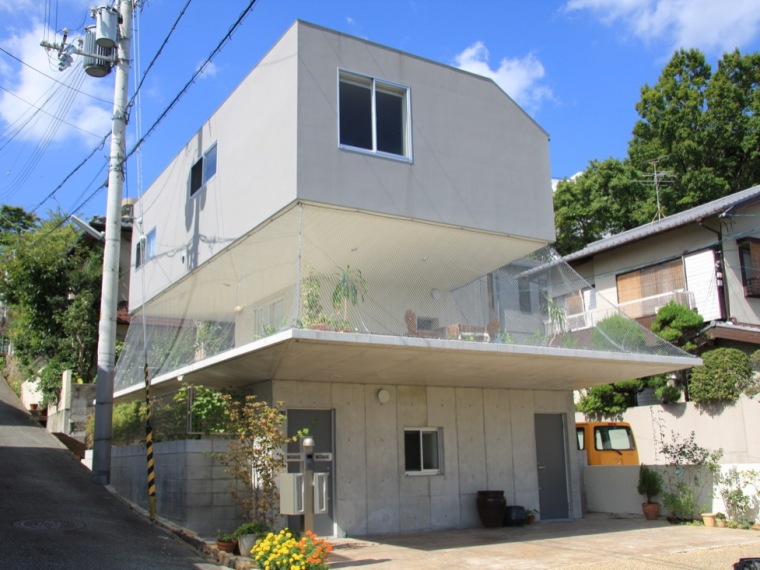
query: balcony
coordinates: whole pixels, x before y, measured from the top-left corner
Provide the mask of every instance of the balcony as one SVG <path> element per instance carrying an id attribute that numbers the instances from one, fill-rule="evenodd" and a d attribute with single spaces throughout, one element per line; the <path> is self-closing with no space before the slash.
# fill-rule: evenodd
<path id="1" fill-rule="evenodd" d="M 673 301 L 694 310 L 696 306 L 693 292 L 681 289 L 622 303 L 617 306 L 624 314 L 634 319 L 656 315 L 660 308 L 669 302 Z"/>

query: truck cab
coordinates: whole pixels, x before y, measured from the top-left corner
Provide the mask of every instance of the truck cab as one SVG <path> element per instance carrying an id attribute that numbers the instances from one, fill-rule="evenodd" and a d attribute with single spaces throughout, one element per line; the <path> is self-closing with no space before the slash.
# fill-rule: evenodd
<path id="1" fill-rule="evenodd" d="M 639 458 L 633 433 L 629 424 L 625 422 L 576 422 L 577 448 L 586 452 L 589 465 L 639 465 Z"/>

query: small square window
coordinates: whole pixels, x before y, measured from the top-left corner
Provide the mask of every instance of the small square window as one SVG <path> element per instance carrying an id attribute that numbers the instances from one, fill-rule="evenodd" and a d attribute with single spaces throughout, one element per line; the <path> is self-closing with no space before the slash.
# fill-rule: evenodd
<path id="1" fill-rule="evenodd" d="M 440 449 L 441 442 L 440 429 L 436 428 L 419 428 L 415 429 L 405 429 L 404 434 L 405 471 L 410 474 L 441 474 L 441 464 L 440 459 L 441 453 Z"/>
<path id="2" fill-rule="evenodd" d="M 192 196 L 205 186 L 209 180 L 215 176 L 217 169 L 217 145 L 215 144 L 191 167 L 190 178 L 190 195 Z"/>
<path id="3" fill-rule="evenodd" d="M 341 71 L 339 75 L 339 145 L 353 149 L 361 149 L 373 153 L 410 158 L 411 154 L 409 119 L 409 99 L 407 87 L 364 76 Z"/>

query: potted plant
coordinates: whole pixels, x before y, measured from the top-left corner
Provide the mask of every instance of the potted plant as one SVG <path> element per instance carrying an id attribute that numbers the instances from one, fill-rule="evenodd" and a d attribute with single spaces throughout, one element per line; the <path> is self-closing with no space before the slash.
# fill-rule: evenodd
<path id="1" fill-rule="evenodd" d="M 703 522 L 706 527 L 716 527 L 716 513 L 701 513 L 701 515 Z"/>
<path id="2" fill-rule="evenodd" d="M 638 493 L 646 497 L 646 502 L 642 503 L 642 510 L 647 520 L 655 520 L 659 517 L 660 505 L 654 499 L 662 493 L 662 486 L 663 482 L 660 473 L 642 464 L 639 471 L 639 480 L 637 488 Z"/>
<path id="3" fill-rule="evenodd" d="M 337 283 L 332 294 L 332 299 L 333 307 L 340 312 L 338 316 L 339 323 L 338 323 L 340 330 L 350 330 L 350 324 L 348 321 L 348 306 L 349 302 L 354 306 L 364 301 L 364 296 L 367 292 L 367 286 L 360 270 L 347 265 L 345 269 L 340 269 L 337 273 Z"/>
<path id="4" fill-rule="evenodd" d="M 537 516 L 541 514 L 538 510 L 534 509 L 528 509 L 525 514 L 526 516 L 526 524 L 530 525 L 531 524 L 535 523 Z"/>
<path id="5" fill-rule="evenodd" d="M 318 330 L 328 330 L 330 318 L 324 313 L 321 297 L 321 284 L 317 275 L 315 275 L 313 268 L 308 267 L 308 275 L 301 280 L 301 307 L 300 324 L 305 327 Z"/>
<path id="6" fill-rule="evenodd" d="M 726 527 L 727 523 L 726 515 L 722 512 L 718 512 L 715 516 L 715 522 L 716 526 L 722 528 Z"/>
<path id="7" fill-rule="evenodd" d="M 251 551 L 258 538 L 259 538 L 267 534 L 271 530 L 269 526 L 264 523 L 256 522 L 247 522 L 240 525 L 234 533 L 238 541 L 238 545 L 241 556 L 251 556 Z"/>
<path id="8" fill-rule="evenodd" d="M 233 553 L 237 545 L 237 541 L 236 537 L 234 533 L 223 533 L 219 530 L 217 530 L 217 538 L 216 545 L 219 551 L 228 552 Z"/>

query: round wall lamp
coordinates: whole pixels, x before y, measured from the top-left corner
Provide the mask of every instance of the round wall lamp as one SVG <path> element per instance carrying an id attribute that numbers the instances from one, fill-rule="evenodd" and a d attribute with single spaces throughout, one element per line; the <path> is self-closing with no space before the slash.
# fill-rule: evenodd
<path id="1" fill-rule="evenodd" d="M 378 400 L 381 404 L 384 404 L 388 402 L 390 398 L 390 395 L 388 391 L 384 389 L 379 389 L 376 395 Z"/>
<path id="2" fill-rule="evenodd" d="M 434 300 L 440 300 L 441 296 L 441 291 L 437 289 L 433 289 L 431 292 L 431 295 Z"/>

